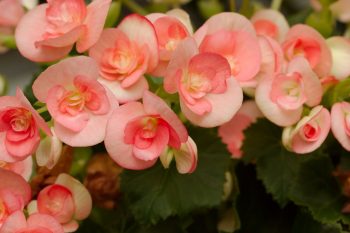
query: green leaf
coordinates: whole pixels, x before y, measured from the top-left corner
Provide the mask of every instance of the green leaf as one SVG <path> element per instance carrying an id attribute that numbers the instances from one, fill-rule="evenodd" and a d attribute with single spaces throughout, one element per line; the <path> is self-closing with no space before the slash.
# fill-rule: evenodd
<path id="1" fill-rule="evenodd" d="M 105 23 L 104 28 L 107 28 L 115 26 L 117 22 L 121 12 L 121 7 L 122 3 L 121 0 L 116 0 L 118 1 L 113 1 L 110 6 L 107 17 Z"/>
<path id="2" fill-rule="evenodd" d="M 197 135 L 191 134 L 191 136 L 197 144 L 199 150 L 197 170 L 192 174 L 182 175 L 178 173 L 173 163 L 169 169 L 165 170 L 159 162 L 151 168 L 143 171 L 126 171 L 122 174 L 121 181 L 121 189 L 129 200 L 131 210 L 137 220 L 142 223 L 153 224 L 157 223 L 160 219 L 165 219 L 171 216 L 183 216 L 199 209 L 213 207 L 219 205 L 221 201 L 223 193 L 223 186 L 225 179 L 225 172 L 228 168 L 229 156 L 227 152 L 214 132 L 212 133 L 207 129 L 196 129 Z"/>
<path id="3" fill-rule="evenodd" d="M 341 227 L 339 224 L 323 224 L 319 222 L 314 220 L 311 215 L 305 212 L 306 211 L 302 211 L 300 212 L 299 212 L 296 218 L 293 226 L 292 233 L 340 233 L 342 232 Z"/>
<path id="4" fill-rule="evenodd" d="M 214 15 L 224 11 L 224 7 L 220 1 L 216 0 L 199 0 L 198 2 L 197 0 L 197 5 L 202 16 L 207 19 Z"/>
<path id="5" fill-rule="evenodd" d="M 296 181 L 290 192 L 290 197 L 296 204 L 308 207 L 315 219 L 323 223 L 328 223 L 332 224 L 341 220 L 345 223 L 350 223 L 350 216 L 342 214 L 341 212 L 345 199 L 342 195 L 341 190 L 336 180 L 332 175 L 333 168 L 331 160 L 328 156 L 320 156 L 314 159 L 304 162 L 301 166 L 296 178 Z"/>
<path id="6" fill-rule="evenodd" d="M 315 29 L 319 32 L 326 38 L 330 37 L 332 34 L 334 27 L 335 21 L 332 15 L 330 10 L 327 8 L 326 8 L 320 12 L 314 12 L 310 14 L 306 20 L 306 24 L 307 24 Z"/>
<path id="7" fill-rule="evenodd" d="M 344 101 L 349 101 L 350 99 L 350 79 L 346 79 L 341 81 L 334 87 L 329 89 L 325 94 L 321 103 L 327 107 L 331 107 L 334 103 Z"/>
<path id="8" fill-rule="evenodd" d="M 83 180 L 85 174 L 86 166 L 90 159 L 92 155 L 92 149 L 89 147 L 76 147 L 75 149 L 74 147 L 73 157 L 73 161 L 70 172 L 71 175 L 80 179 L 81 180 Z"/>

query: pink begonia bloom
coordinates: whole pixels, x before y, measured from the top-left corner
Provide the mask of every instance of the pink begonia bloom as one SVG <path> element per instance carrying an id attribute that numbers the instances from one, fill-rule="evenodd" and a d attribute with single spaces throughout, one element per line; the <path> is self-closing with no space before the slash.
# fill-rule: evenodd
<path id="1" fill-rule="evenodd" d="M 89 51 L 89 56 L 95 59 L 98 63 L 100 71 L 100 80 L 102 84 L 111 90 L 116 97 L 118 101 L 124 103 L 130 101 L 141 99 L 144 90 L 148 89 L 148 84 L 143 75 L 149 73 L 155 69 L 158 63 L 158 47 L 156 34 L 153 26 L 149 20 L 142 16 L 136 14 L 132 14 L 124 18 L 117 28 L 110 28 L 104 30 L 99 40 Z"/>
<path id="2" fill-rule="evenodd" d="M 267 118 L 274 123 L 280 126 L 289 126 L 295 123 L 300 119 L 303 109 L 304 104 L 311 107 L 318 105 L 320 102 L 322 97 L 323 91 L 321 83 L 317 76 L 312 70 L 307 61 L 302 57 L 297 57 L 289 63 L 285 72 L 276 74 L 274 77 L 266 77 L 261 80 L 256 90 L 255 96 L 256 102 L 259 108 L 266 117 Z"/>
<path id="3" fill-rule="evenodd" d="M 321 106 L 315 106 L 308 115 L 302 118 L 295 126 L 291 126 L 284 129 L 282 139 L 284 146 L 289 150 L 296 153 L 301 154 L 309 153 L 315 150 L 320 147 L 325 140 L 330 130 L 331 124 L 331 119 L 329 111 L 325 108 Z"/>
<path id="4" fill-rule="evenodd" d="M 259 45 L 254 28 L 250 21 L 243 16 L 236 13 L 221 13 L 211 17 L 195 32 L 194 37 L 198 43 L 200 52 L 207 52 L 216 53 L 226 58 L 230 66 L 231 74 L 242 86 L 250 86 L 255 85 L 254 77 L 259 71 L 261 61 L 261 57 Z"/>
<path id="5" fill-rule="evenodd" d="M 232 157 L 238 159 L 242 157 L 243 153 L 241 150 L 241 146 L 243 145 L 243 141 L 245 137 L 244 134 L 244 130 L 249 127 L 252 123 L 256 122 L 257 118 L 263 117 L 263 115 L 256 105 L 255 101 L 251 100 L 243 102 L 242 106 L 234 117 L 228 122 L 219 127 L 218 133 L 222 140 L 227 146 L 228 151 L 231 153 Z"/>
<path id="6" fill-rule="evenodd" d="M 87 189 L 77 180 L 70 176 L 66 174 L 62 173 L 57 178 L 56 182 L 52 185 L 50 185 L 41 190 L 37 197 L 37 201 L 32 201 L 29 205 L 27 210 L 31 213 L 35 213 L 46 214 L 51 216 L 55 218 L 63 227 L 65 232 L 73 232 L 77 230 L 79 226 L 78 221 L 82 220 L 88 217 L 91 211 L 92 207 L 92 200 L 90 195 Z"/>
<path id="7" fill-rule="evenodd" d="M 341 80 L 345 79 L 350 76 L 350 67 L 348 63 L 350 59 L 350 40 L 343 37 L 335 36 L 337 37 L 332 37 L 327 39 L 327 44 L 331 51 L 333 63 L 331 71 L 331 73 L 329 74 L 333 75 L 336 79 Z"/>
<path id="8" fill-rule="evenodd" d="M 289 29 L 289 25 L 283 14 L 278 11 L 271 9 L 265 9 L 257 11 L 252 17 L 251 20 L 256 31 L 257 35 L 262 35 L 267 36 L 279 42 L 283 41 Z"/>
<path id="9" fill-rule="evenodd" d="M 159 58 L 159 62 L 157 68 L 151 73 L 158 77 L 164 77 L 166 69 L 174 51 L 179 43 L 179 42 L 193 34 L 193 30 L 190 19 L 189 15 L 184 11 L 180 9 L 173 9 L 165 14 L 159 13 L 153 13 L 146 16 L 152 23 L 155 29 L 157 36 L 158 40 Z"/>
<path id="10" fill-rule="evenodd" d="M 231 76 L 230 68 L 226 59 L 219 54 L 211 53 L 199 53 L 196 43 L 193 38 L 187 38 L 179 44 L 169 64 L 164 82 L 164 88 L 167 92 L 172 94 L 178 92 L 180 97 L 180 102 L 182 111 L 187 118 L 194 124 L 203 127 L 214 127 L 220 125 L 229 121 L 238 110 L 242 104 L 243 96 L 242 90 L 239 85 L 236 79 Z"/>
<path id="11" fill-rule="evenodd" d="M 19 175 L 11 171 L 0 168 L 0 181 L 1 179 L 0 186 L 0 228 L 3 223 L 8 217 L 10 215 L 14 212 L 18 210 L 22 211 L 23 209 L 31 199 L 31 189 L 28 183 Z"/>
<path id="12" fill-rule="evenodd" d="M 23 160 L 34 153 L 40 141 L 39 128 L 43 130 L 47 135 L 51 135 L 49 128 L 45 122 L 37 112 L 33 108 L 20 89 L 17 89 L 16 97 L 12 96 L 6 96 L 0 97 L 0 160 L 7 162 L 13 162 Z"/>
<path id="13" fill-rule="evenodd" d="M 25 13 L 20 0 L 0 0 L 0 27 L 14 27 L 17 25 L 21 18 L 24 14 Z"/>
<path id="14" fill-rule="evenodd" d="M 15 37 L 17 46 L 21 54 L 25 57 L 36 62 L 46 62 L 58 60 L 66 56 L 71 50 L 75 42 L 78 53 L 84 52 L 96 43 L 103 29 L 104 24 L 108 11 L 111 0 L 95 0 L 86 7 L 84 0 L 48 0 L 48 3 L 39 5 L 23 16 L 16 29 Z"/>
<path id="15" fill-rule="evenodd" d="M 346 23 L 350 22 L 350 1 L 348 0 L 338 0 L 330 5 L 330 9 L 334 16 L 341 22 Z"/>
<path id="16" fill-rule="evenodd" d="M 139 170 L 145 169 L 154 165 L 158 158 L 168 145 L 178 150 L 182 143 L 186 142 L 188 138 L 187 130 L 177 116 L 167 105 L 163 100 L 149 91 L 145 91 L 143 97 L 143 104 L 136 102 L 130 102 L 123 105 L 115 110 L 108 123 L 105 141 L 105 146 L 112 159 L 121 166 L 128 169 Z"/>
<path id="17" fill-rule="evenodd" d="M 33 158 L 30 156 L 24 160 L 11 163 L 10 163 L 3 161 L 0 160 L 0 168 L 2 168 L 13 172 L 20 175 L 27 181 L 30 179 L 32 173 L 33 167 Z"/>
<path id="18" fill-rule="evenodd" d="M 339 142 L 342 146 L 344 148 L 348 151 L 350 151 L 350 103 L 346 102 L 338 102 L 340 103 L 336 103 L 332 106 L 331 113 L 331 128 L 334 136 Z"/>
<path id="19" fill-rule="evenodd" d="M 55 166 L 59 159 L 61 155 L 62 149 L 62 143 L 58 137 L 56 135 L 52 127 L 51 129 L 52 135 L 51 137 L 49 136 L 43 139 L 40 143 L 36 152 L 36 160 L 38 165 L 41 166 L 45 166 L 49 169 L 51 169 Z"/>
<path id="20" fill-rule="evenodd" d="M 173 159 L 175 159 L 176 167 L 179 173 L 182 174 L 193 173 L 197 167 L 198 155 L 196 143 L 194 142 L 192 138 L 188 137 L 188 138 L 187 142 L 181 144 L 181 145 L 180 149 L 176 149 L 172 148 L 169 147 L 164 150 L 160 156 L 160 160 L 164 168 L 169 168 L 170 165 Z"/>
<path id="21" fill-rule="evenodd" d="M 288 32 L 285 40 L 282 45 L 285 55 L 285 56 L 289 62 L 296 57 L 305 57 L 308 61 L 311 67 L 319 77 L 323 77 L 329 75 L 332 65 L 332 56 L 330 50 L 327 45 L 325 40 L 320 33 L 311 27 L 306 25 L 299 24 L 292 27 Z"/>
<path id="22" fill-rule="evenodd" d="M 16 211 L 8 217 L 3 225 L 0 229 L 0 233 L 64 233 L 63 227 L 50 215 L 36 213 L 31 215 L 27 219 L 22 211 Z"/>
<path id="23" fill-rule="evenodd" d="M 83 56 L 68 58 L 50 67 L 40 74 L 33 84 L 33 92 L 38 100 L 47 104 L 48 111 L 54 120 L 54 130 L 57 137 L 63 142 L 71 146 L 81 147 L 94 145 L 103 141 L 106 129 L 107 122 L 114 108 L 118 107 L 118 103 L 114 96 L 97 81 L 99 74 L 98 65 L 92 58 Z"/>

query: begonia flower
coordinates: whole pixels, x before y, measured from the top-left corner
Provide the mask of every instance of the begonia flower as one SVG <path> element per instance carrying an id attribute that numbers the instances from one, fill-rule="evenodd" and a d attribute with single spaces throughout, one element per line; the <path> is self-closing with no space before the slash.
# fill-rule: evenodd
<path id="1" fill-rule="evenodd" d="M 258 72 L 260 67 L 261 57 L 258 40 L 256 36 L 255 30 L 251 22 L 243 16 L 236 13 L 226 13 L 228 12 L 215 15 L 210 18 L 195 32 L 194 36 L 199 46 L 199 50 L 201 53 L 205 52 L 216 53 L 226 58 L 230 66 L 231 74 L 242 86 L 248 86 L 255 85 L 255 81 L 253 79 Z"/>
<path id="2" fill-rule="evenodd" d="M 332 65 L 332 56 L 330 50 L 327 45 L 325 40 L 320 33 L 311 27 L 306 25 L 298 24 L 290 28 L 288 32 L 285 40 L 282 45 L 285 55 L 285 56 L 289 62 L 296 57 L 305 57 L 309 63 L 311 67 L 319 77 L 323 77 L 329 75 Z"/>
<path id="3" fill-rule="evenodd" d="M 155 29 L 156 34 L 158 39 L 159 59 L 159 63 L 156 69 L 151 73 L 158 77 L 162 77 L 165 75 L 166 69 L 173 52 L 176 48 L 179 42 L 193 34 L 193 30 L 190 19 L 189 15 L 184 11 L 180 9 L 173 9 L 165 14 L 159 13 L 152 13 L 146 16 L 152 23 Z"/>
<path id="4" fill-rule="evenodd" d="M 27 204 L 30 200 L 31 196 L 31 189 L 28 183 L 19 175 L 11 171 L 5 170 L 7 169 L 0 168 L 0 181 L 1 179 L 0 186 L 0 229 L 4 222 L 8 217 L 10 215 L 16 211 L 22 211 Z"/>
<path id="5" fill-rule="evenodd" d="M 164 168 L 169 168 L 170 165 L 173 159 L 175 160 L 176 166 L 177 169 L 180 174 L 184 174 L 193 173 L 196 169 L 197 165 L 198 157 L 197 147 L 196 144 L 191 137 L 188 137 L 188 138 L 187 142 L 181 144 L 181 145 L 180 149 L 176 149 L 169 147 L 164 150 L 160 156 L 160 160 Z"/>
<path id="6" fill-rule="evenodd" d="M 35 154 L 37 163 L 40 166 L 45 166 L 49 169 L 52 169 L 57 163 L 61 155 L 62 151 L 62 143 L 58 137 L 56 135 L 53 129 L 54 128 L 51 128 L 52 136 L 49 136 L 41 140 L 40 144 L 39 145 Z"/>
<path id="7" fill-rule="evenodd" d="M 218 133 L 222 140 L 227 146 L 228 151 L 231 153 L 232 157 L 238 159 L 243 156 L 243 152 L 240 147 L 243 145 L 243 141 L 245 137 L 244 134 L 244 130 L 247 128 L 259 118 L 264 116 L 263 115 L 253 100 L 243 102 L 243 103 L 239 110 L 232 119 L 228 122 L 224 124 L 219 127 Z"/>
<path id="8" fill-rule="evenodd" d="M 37 200 L 30 203 L 29 208 L 28 207 L 30 213 L 36 213 L 49 215 L 55 218 L 63 227 L 65 232 L 73 232 L 77 230 L 79 226 L 78 221 L 82 220 L 88 217 L 91 211 L 92 207 L 92 200 L 90 195 L 87 189 L 77 180 L 70 176 L 66 174 L 62 173 L 57 178 L 54 184 L 48 186 L 41 190 L 38 195 Z"/>
<path id="9" fill-rule="evenodd" d="M 102 84 L 111 90 L 116 97 L 118 101 L 123 103 L 141 98 L 144 90 L 148 89 L 148 84 L 143 75 L 154 70 L 158 63 L 158 52 L 157 37 L 153 25 L 144 17 L 136 14 L 132 14 L 124 18 L 117 28 L 110 28 L 103 31 L 100 39 L 89 51 L 89 56 L 95 59 L 99 66 L 101 79 L 100 80 Z"/>
<path id="10" fill-rule="evenodd" d="M 267 119 L 280 126 L 289 126 L 295 123 L 300 119 L 303 109 L 304 104 L 311 107 L 318 105 L 322 98 L 323 91 L 321 83 L 316 74 L 312 70 L 307 61 L 302 57 L 297 57 L 290 62 L 287 67 L 285 72 L 275 74 L 273 77 L 266 77 L 261 80 L 256 90 L 255 97 L 256 102 L 259 108 Z"/>
<path id="11" fill-rule="evenodd" d="M 17 89 L 16 97 L 12 96 L 6 96 L 0 97 L 0 160 L 7 162 L 13 162 L 23 160 L 35 152 L 40 141 L 39 129 L 42 129 L 47 135 L 51 135 L 49 128 L 43 119 L 34 109 L 26 98 L 21 90 Z"/>
<path id="12" fill-rule="evenodd" d="M 180 97 L 181 110 L 184 114 L 192 123 L 202 127 L 214 127 L 228 122 L 238 110 L 242 103 L 243 97 L 242 90 L 239 85 L 237 80 L 231 76 L 230 67 L 226 59 L 218 54 L 209 52 L 199 53 L 196 42 L 192 38 L 188 38 L 179 44 L 169 64 L 164 82 L 164 88 L 167 92 L 172 94 L 178 92 Z"/>
<path id="13" fill-rule="evenodd" d="M 24 233 L 22 232 L 29 233 L 27 232 L 34 233 L 65 233 L 62 227 L 52 216 L 44 214 L 40 214 L 36 213 L 31 215 L 27 219 L 22 211 L 16 211 L 8 217 L 4 224 L 0 229 L 0 233 Z"/>
<path id="14" fill-rule="evenodd" d="M 143 103 L 137 102 L 130 102 L 123 105 L 116 109 L 112 115 L 108 123 L 105 141 L 105 146 L 112 159 L 122 167 L 129 169 L 138 170 L 145 169 L 154 165 L 158 158 L 168 145 L 176 149 L 180 149 L 182 143 L 186 142 L 188 138 L 187 130 L 174 112 L 166 104 L 163 100 L 150 92 L 145 91 L 143 97 Z"/>
<path id="15" fill-rule="evenodd" d="M 350 59 L 350 40 L 343 37 L 335 36 L 337 37 L 331 37 L 326 40 L 327 44 L 330 49 L 332 56 L 333 63 L 332 66 L 331 73 L 329 73 L 339 80 L 342 80 L 350 76 L 350 65 L 349 67 L 348 62 Z"/>
<path id="16" fill-rule="evenodd" d="M 30 179 L 32 173 L 33 167 L 33 158 L 30 156 L 25 159 L 24 160 L 11 163 L 10 163 L 3 161 L 0 160 L 0 168 L 8 170 L 20 175 L 27 181 Z"/>
<path id="17" fill-rule="evenodd" d="M 257 11 L 252 17 L 251 20 L 258 36 L 259 35 L 267 36 L 279 42 L 283 41 L 289 29 L 289 25 L 283 14 L 278 11 L 271 9 L 265 9 Z"/>
<path id="18" fill-rule="evenodd" d="M 332 132 L 334 136 L 339 142 L 342 146 L 344 148 L 348 151 L 350 151 L 350 103 L 346 102 L 338 102 L 340 103 L 336 103 L 332 106 L 331 113 L 331 126 Z"/>
<path id="19" fill-rule="evenodd" d="M 84 52 L 97 42 L 102 31 L 111 0 L 94 0 L 87 7 L 83 0 L 48 0 L 48 2 L 37 6 L 25 14 L 17 25 L 15 37 L 18 49 L 22 55 L 30 60 L 37 62 L 45 62 L 54 61 L 65 57 L 71 50 L 76 42 L 76 48 L 79 53 Z"/>
<path id="20" fill-rule="evenodd" d="M 72 146 L 89 146 L 97 144 L 103 141 L 107 122 L 114 108 L 118 107 L 118 103 L 115 99 L 114 96 L 97 81 L 99 74 L 98 65 L 92 58 L 83 56 L 68 58 L 50 67 L 40 74 L 33 84 L 33 92 L 38 100 L 47 104 L 47 108 L 54 121 L 54 130 L 57 137 L 63 142 Z"/>
<path id="21" fill-rule="evenodd" d="M 301 119 L 295 126 L 291 126 L 284 129 L 283 133 L 282 138 L 283 143 L 286 148 L 291 151 L 300 154 L 304 154 L 309 153 L 319 148 L 326 138 L 330 130 L 331 120 L 329 111 L 325 108 L 321 106 L 316 106 L 311 110 L 309 114 Z"/>

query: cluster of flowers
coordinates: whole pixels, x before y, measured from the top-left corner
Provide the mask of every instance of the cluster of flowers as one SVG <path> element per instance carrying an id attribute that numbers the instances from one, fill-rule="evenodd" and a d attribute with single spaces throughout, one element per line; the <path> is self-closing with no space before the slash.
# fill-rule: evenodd
<path id="1" fill-rule="evenodd" d="M 31 173 L 32 159 L 31 155 L 35 154 L 38 165 L 53 168 L 61 154 L 62 142 L 73 147 L 88 147 L 104 142 L 107 152 L 115 162 L 126 169 L 141 170 L 153 166 L 159 159 L 166 169 L 174 159 L 179 173 L 191 173 L 197 168 L 197 148 L 177 114 L 166 104 L 165 100 L 150 92 L 145 74 L 161 79 L 165 93 L 178 95 L 182 114 L 194 125 L 210 128 L 219 126 L 219 134 L 234 157 L 243 156 L 240 149 L 244 137 L 243 130 L 260 117 L 265 117 L 278 126 L 285 127 L 282 140 L 287 149 L 297 153 L 308 153 L 318 148 L 328 135 L 330 129 L 345 149 L 350 150 L 350 103 L 344 102 L 334 103 L 330 112 L 320 104 L 326 88 L 350 76 L 350 67 L 345 64 L 350 54 L 350 42 L 341 37 L 333 37 L 326 40 L 314 29 L 305 25 L 296 25 L 290 28 L 283 15 L 273 10 L 259 10 L 250 20 L 236 13 L 222 13 L 212 16 L 194 33 L 187 12 L 177 9 L 165 13 L 155 13 L 145 16 L 134 14 L 125 17 L 116 28 L 103 29 L 111 0 L 95 0 L 87 6 L 83 0 L 50 0 L 45 4 L 38 5 L 24 14 L 23 10 L 17 14 L 21 19 L 12 22 L 16 27 L 15 36 L 18 49 L 23 56 L 35 62 L 56 62 L 39 75 L 33 85 L 33 92 L 42 108 L 35 110 L 19 88 L 16 95 L 0 97 L 0 157 L 1 165 L 0 204 L 0 233 L 30 230 L 37 232 L 72 232 L 78 228 L 77 221 L 86 217 L 91 209 L 91 198 L 82 184 L 65 174 L 59 175 L 55 184 L 47 187 L 40 192 L 36 200 L 27 206 L 28 220 L 24 218 L 23 209 L 31 199 L 30 188 L 23 178 L 5 169 L 21 174 L 28 180 Z M 47 110 L 53 119 L 46 123 L 39 113 Z M 66 58 L 75 44 L 76 52 L 89 54 Z M 255 100 L 243 101 L 243 92 Z M 5 23 L 0 14 L 0 25 Z"/>

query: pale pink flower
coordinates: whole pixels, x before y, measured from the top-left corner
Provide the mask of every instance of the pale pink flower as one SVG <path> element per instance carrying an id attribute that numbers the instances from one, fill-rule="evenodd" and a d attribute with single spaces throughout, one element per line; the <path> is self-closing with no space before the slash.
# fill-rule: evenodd
<path id="1" fill-rule="evenodd" d="M 51 128 L 52 136 L 44 137 L 46 138 L 42 139 L 37 149 L 36 154 L 36 160 L 38 165 L 41 166 L 45 166 L 49 169 L 51 169 L 55 166 L 59 159 L 61 155 L 62 151 L 62 144 L 61 140 L 57 137 L 53 129 L 54 128 Z"/>
<path id="2" fill-rule="evenodd" d="M 1 179 L 0 186 L 0 228 L 3 223 L 8 217 L 10 215 L 14 212 L 18 210 L 22 211 L 27 204 L 30 200 L 31 196 L 31 189 L 29 185 L 21 176 L 11 171 L 0 168 L 0 181 Z"/>
<path id="3" fill-rule="evenodd" d="M 330 9 L 334 16 L 341 22 L 346 23 L 350 22 L 350 1 L 348 0 L 338 0 L 330 5 Z"/>
<path id="4" fill-rule="evenodd" d="M 264 116 L 263 115 L 256 105 L 255 101 L 251 100 L 243 102 L 242 106 L 232 119 L 228 122 L 224 124 L 219 127 L 218 133 L 222 140 L 227 146 L 228 151 L 231 153 L 232 157 L 238 159 L 242 157 L 243 153 L 240 147 L 243 145 L 243 141 L 245 137 L 244 134 L 244 130 L 247 128 L 259 118 Z"/>
<path id="5" fill-rule="evenodd" d="M 211 17 L 195 32 L 194 37 L 198 43 L 200 52 L 207 52 L 216 53 L 226 58 L 230 66 L 231 74 L 242 86 L 254 86 L 255 82 L 254 78 L 260 69 L 261 57 L 258 40 L 256 36 L 255 30 L 251 22 L 243 16 L 236 13 L 221 13 Z"/>
<path id="6" fill-rule="evenodd" d="M 30 179 L 32 173 L 33 167 L 33 158 L 30 156 L 24 160 L 11 163 L 10 163 L 3 161 L 0 160 L 0 168 L 2 168 L 13 172 L 20 175 L 27 181 Z"/>
<path id="7" fill-rule="evenodd" d="M 16 43 L 19 50 L 24 57 L 36 62 L 45 62 L 58 60 L 66 56 L 71 50 L 75 42 L 78 53 L 86 52 L 92 45 L 96 43 L 102 31 L 111 0 L 95 0 L 86 7 L 84 0 L 48 0 L 48 3 L 42 4 L 37 6 L 28 12 L 20 21 L 16 29 Z"/>
<path id="8" fill-rule="evenodd" d="M 332 106 L 331 113 L 331 128 L 334 136 L 339 142 L 342 146 L 344 148 L 348 151 L 350 151 L 350 103 L 346 102 L 338 102 L 340 103 L 336 103 Z"/>
<path id="9" fill-rule="evenodd" d="M 192 38 L 188 38 L 180 43 L 173 55 L 168 67 L 164 82 L 164 88 L 167 92 L 172 94 L 178 92 L 180 97 L 181 108 L 185 116 L 193 123 L 202 127 L 214 127 L 220 125 L 229 121 L 238 110 L 242 103 L 243 97 L 242 91 L 236 79 L 231 76 L 229 64 L 225 58 L 218 54 L 206 52 L 207 53 L 199 53 L 196 43 Z"/>
<path id="10" fill-rule="evenodd" d="M 177 116 L 166 104 L 163 100 L 150 92 L 145 91 L 143 97 L 143 104 L 136 102 L 130 102 L 123 105 L 116 109 L 108 122 L 105 143 L 106 150 L 113 160 L 121 166 L 128 169 L 139 170 L 150 167 L 155 164 L 158 158 L 168 145 L 176 149 L 180 149 L 182 143 L 186 142 L 188 138 L 187 130 Z"/>
<path id="11" fill-rule="evenodd" d="M 301 154 L 309 153 L 315 150 L 320 147 L 325 140 L 330 130 L 331 120 L 329 111 L 325 108 L 321 106 L 315 106 L 308 115 L 303 117 L 296 125 L 285 128 L 283 132 L 282 139 L 284 146 L 289 150 L 296 153 Z"/>
<path id="12" fill-rule="evenodd" d="M 326 42 L 331 52 L 333 61 L 332 68 L 330 74 L 334 76 L 336 79 L 341 80 L 345 79 L 350 76 L 350 67 L 348 63 L 350 59 L 350 40 L 343 37 L 336 36 L 334 37 L 328 38 Z"/>
<path id="13" fill-rule="evenodd" d="M 325 40 L 320 33 L 311 27 L 306 25 L 299 24 L 290 28 L 288 32 L 285 40 L 282 45 L 285 55 L 285 56 L 289 62 L 296 57 L 305 57 L 308 61 L 311 67 L 319 77 L 323 77 L 329 75 L 332 65 L 332 56 L 330 50 L 327 45 Z"/>
<path id="14" fill-rule="evenodd" d="M 308 62 L 302 57 L 297 57 L 290 62 L 287 67 L 285 72 L 276 74 L 272 77 L 265 77 L 262 79 L 257 87 L 255 95 L 256 103 L 264 115 L 272 122 L 280 126 L 289 126 L 295 123 L 300 119 L 303 109 L 304 104 L 311 107 L 318 105 L 320 102 L 322 97 L 323 91 L 321 83 L 317 76 L 310 67 Z"/>
<path id="15" fill-rule="evenodd" d="M 27 210 L 31 213 L 36 213 L 42 214 L 49 215 L 53 217 L 63 226 L 65 232 L 73 232 L 77 230 L 79 226 L 78 221 L 82 220 L 88 217 L 91 211 L 92 207 L 92 200 L 90 195 L 87 189 L 77 180 L 70 176 L 66 174 L 62 173 L 57 178 L 56 182 L 52 185 L 46 187 L 38 193 L 37 201 L 32 201 Z"/>
<path id="16" fill-rule="evenodd" d="M 144 90 L 148 89 L 148 84 L 143 75 L 154 70 L 158 63 L 158 47 L 156 34 L 152 24 L 144 17 L 136 14 L 132 14 L 124 18 L 117 28 L 110 28 L 104 30 L 99 40 L 89 51 L 89 56 L 95 59 L 99 66 L 101 79 L 100 80 L 103 85 L 110 89 L 119 101 L 123 103 L 141 98 Z"/>
<path id="17" fill-rule="evenodd" d="M 177 149 L 169 147 L 164 150 L 160 156 L 160 160 L 164 168 L 169 168 L 170 165 L 173 159 L 175 160 L 177 170 L 181 174 L 193 173 L 195 170 L 197 166 L 198 157 L 197 148 L 196 144 L 191 137 L 188 137 L 188 138 L 187 142 L 181 144 L 181 145 L 180 149 Z"/>
<path id="18" fill-rule="evenodd" d="M 176 48 L 180 41 L 192 35 L 193 30 L 189 16 L 186 12 L 180 9 L 173 9 L 165 14 L 161 13 L 153 13 L 146 16 L 152 23 L 155 29 L 157 36 L 158 40 L 159 58 L 159 62 L 157 68 L 151 73 L 154 75 L 160 77 L 164 76 L 170 59 L 171 59 L 173 52 Z"/>
<path id="19" fill-rule="evenodd" d="M 0 97 L 0 160 L 7 162 L 13 162 L 23 160 L 34 153 L 40 141 L 39 129 L 42 129 L 47 135 L 51 135 L 49 128 L 45 122 L 37 112 L 33 108 L 20 89 L 17 89 L 16 97 L 12 96 L 6 96 Z"/>
<path id="20" fill-rule="evenodd" d="M 4 224 L 0 229 L 0 233 L 57 233 L 64 233 L 62 226 L 50 215 L 36 213 L 31 215 L 27 219 L 22 211 L 16 211 L 8 217 Z"/>
<path id="21" fill-rule="evenodd" d="M 50 67 L 40 74 L 33 84 L 33 90 L 34 94 L 38 100 L 47 104 L 48 111 L 54 120 L 54 130 L 57 137 L 63 142 L 72 146 L 89 146 L 97 144 L 103 141 L 107 122 L 113 110 L 118 104 L 113 95 L 98 82 L 99 72 L 97 63 L 91 57 L 79 56 L 66 59 Z"/>
<path id="22" fill-rule="evenodd" d="M 267 36 L 279 42 L 283 41 L 289 29 L 289 25 L 283 14 L 278 11 L 271 9 L 265 9 L 257 11 L 252 17 L 251 20 L 258 36 L 259 35 Z"/>

